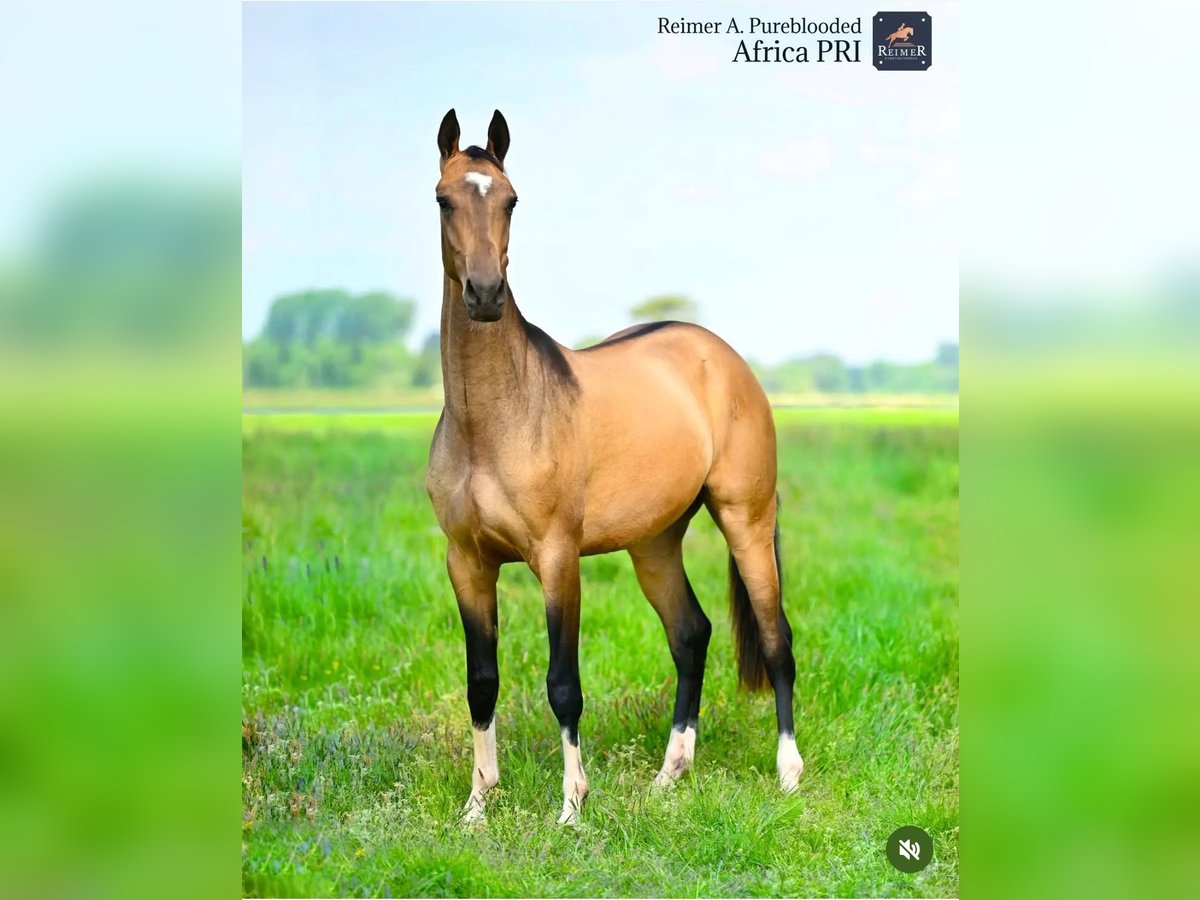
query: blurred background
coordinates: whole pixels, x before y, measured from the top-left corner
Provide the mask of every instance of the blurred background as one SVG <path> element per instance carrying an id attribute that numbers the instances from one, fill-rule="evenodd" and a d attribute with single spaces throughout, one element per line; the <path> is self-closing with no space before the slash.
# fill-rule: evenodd
<path id="1" fill-rule="evenodd" d="M 238 759 L 235 738 L 238 685 L 239 342 L 240 246 L 240 12 L 235 4 L 116 2 L 7 7 L 0 37 L 0 76 L 6 162 L 0 176 L 0 535 L 0 893 L 15 896 L 126 897 L 170 893 L 209 896 L 237 892 Z"/>
<path id="2" fill-rule="evenodd" d="M 842 361 L 835 395 L 877 361 L 902 367 L 949 361 L 957 321 L 945 285 L 961 252 L 963 379 L 970 400 L 963 440 L 964 886 L 980 896 L 1186 891 L 1196 884 L 1200 740 L 1196 719 L 1198 348 L 1200 308 L 1189 43 L 1200 22 L 1193 4 L 1160 0 L 1133 8 L 1100 2 L 1081 12 L 1026 2 L 972 5 L 963 11 L 963 220 L 873 222 L 836 190 L 811 184 L 849 160 L 820 139 L 855 107 L 848 84 L 880 73 L 836 67 L 739 71 L 739 77 L 785 78 L 829 115 L 785 122 L 765 108 L 733 136 L 756 148 L 763 191 L 747 222 L 766 215 L 765 241 L 804 222 L 806 240 L 741 266 L 736 284 L 802 284 L 804 304 L 864 295 L 912 260 L 942 260 L 824 333 L 799 333 L 818 318 L 793 295 L 760 288 L 737 298 L 746 314 L 724 319 L 709 268 L 588 297 L 586 318 L 569 319 L 556 304 L 588 281 L 541 263 L 578 254 L 551 239 L 563 222 L 634 194 L 602 232 L 649 265 L 679 234 L 709 260 L 722 233 L 704 211 L 670 235 L 656 229 L 668 191 L 707 203 L 730 169 L 700 170 L 688 146 L 734 131 L 723 118 L 670 136 L 643 120 L 628 134 L 608 134 L 585 104 L 538 124 L 506 107 L 514 133 L 512 169 L 522 196 L 513 274 L 526 315 L 572 345 L 618 328 L 651 297 L 681 296 L 769 372 L 799 360 L 809 366 L 799 394 L 822 393 L 810 362 L 825 353 Z M 413 234 L 380 235 L 366 253 L 412 244 L 413 267 L 329 269 L 324 251 L 304 265 L 281 251 L 253 191 L 289 190 L 248 133 L 244 232 L 238 197 L 242 115 L 241 9 L 231 4 L 119 2 L 10 9 L 0 43 L 7 141 L 0 222 L 0 870 L 12 893 L 126 896 L 164 890 L 205 896 L 238 890 L 238 762 L 232 739 L 238 702 L 238 517 L 241 402 L 274 404 L 252 369 L 280 298 L 315 291 L 392 295 L 397 339 L 413 357 L 412 372 L 370 372 L 369 390 L 412 390 L 436 315 L 434 255 L 432 132 L 447 107 L 457 105 L 466 140 L 481 141 L 495 91 L 477 83 L 467 97 L 421 85 L 394 102 L 426 130 L 395 146 L 397 173 L 412 164 L 421 215 L 397 217 Z M 570 165 L 578 141 L 640 141 L 651 188 L 596 189 L 597 172 Z M 712 76 L 711 46 L 679 40 L 653 80 L 615 79 L 624 95 Z M 951 147 L 956 125 L 934 122 L 902 133 L 913 177 L 927 171 L 927 148 Z M 827 255 L 831 245 L 860 234 L 866 251 L 849 267 Z M 557 6 L 544 8 L 546 67 L 561 39 Z M 255 60 L 247 58 L 246 126 L 266 126 L 252 91 Z M 948 174 L 927 191 L 953 204 L 954 160 L 941 161 Z M 815 190 L 811 203 L 773 201 L 778 188 Z M 751 107 L 763 101 L 746 81 L 723 86 Z M 553 148 L 553 171 L 534 170 L 535 147 Z M 248 265 L 240 323 L 237 314 L 243 245 Z M 251 5 L 245 31 L 271 31 Z M 309 365 L 287 389 L 315 387 Z M 934 90 L 898 77 L 886 90 Z M 955 7 L 937 8 L 937 24 L 956 22 Z M 273 69 L 302 78 L 286 58 Z M 333 165 L 295 172 L 292 184 Z M 377 184 L 381 207 L 397 194 Z M 613 9 L 613 35 L 629 12 Z M 897 150 L 865 150 L 887 163 Z M 296 228 L 314 226 L 301 205 Z M 905 328 L 906 311 L 928 330 Z"/>
<path id="3" fill-rule="evenodd" d="M 962 885 L 965 894 L 1005 896 L 1117 896 L 1191 890 L 1200 880 L 1197 859 L 1200 733 L 1195 700 L 1200 661 L 1194 650 L 1200 607 L 1200 576 L 1194 555 L 1200 536 L 1200 233 L 1193 221 L 1200 185 L 1194 175 L 1195 117 L 1185 115 L 1191 40 L 1200 24 L 1200 9 L 1187 2 L 1155 2 L 1132 10 L 1111 2 L 1078 7 L 1020 2 L 964 11 L 963 151 L 966 222 L 962 250 L 962 383 L 968 400 L 962 435 L 962 688 L 963 772 Z"/>

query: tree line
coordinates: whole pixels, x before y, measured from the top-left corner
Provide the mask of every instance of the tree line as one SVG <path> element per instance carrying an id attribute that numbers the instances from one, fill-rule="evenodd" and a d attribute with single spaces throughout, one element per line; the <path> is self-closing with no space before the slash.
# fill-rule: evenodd
<path id="1" fill-rule="evenodd" d="M 415 314 L 415 302 L 381 291 L 356 294 L 336 289 L 299 291 L 278 297 L 272 304 L 261 335 L 243 347 L 243 382 L 246 387 L 271 389 L 430 388 L 441 382 L 438 333 L 429 333 L 414 353 L 407 344 Z M 877 361 L 864 366 L 849 365 L 832 353 L 799 356 L 774 366 L 750 362 L 765 389 L 772 394 L 956 393 L 958 389 L 958 343 L 941 344 L 932 360 L 914 365 Z M 700 321 L 700 309 L 692 299 L 677 295 L 652 297 L 629 310 L 635 323 L 668 319 Z M 577 346 L 588 346 L 601 340 L 596 336 L 582 340 Z"/>
<path id="2" fill-rule="evenodd" d="M 429 387 L 441 381 L 437 333 L 429 335 L 415 354 L 407 344 L 415 312 L 414 302 L 382 291 L 355 294 L 337 289 L 300 291 L 281 296 L 272 302 L 262 334 L 243 348 L 243 382 L 246 387 L 277 389 L 300 388 Z"/>
<path id="3" fill-rule="evenodd" d="M 906 364 L 876 361 L 864 366 L 848 365 L 836 355 L 826 353 L 794 358 L 775 366 L 764 366 L 751 362 L 752 367 L 766 391 L 773 394 L 864 394 L 952 394 L 958 392 L 958 343 L 947 342 L 939 345 L 934 359 L 924 363 Z"/>

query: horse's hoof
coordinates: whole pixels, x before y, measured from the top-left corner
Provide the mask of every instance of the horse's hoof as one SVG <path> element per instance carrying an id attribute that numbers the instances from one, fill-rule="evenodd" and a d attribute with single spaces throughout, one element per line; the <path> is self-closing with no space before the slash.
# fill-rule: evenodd
<path id="1" fill-rule="evenodd" d="M 577 796 L 564 801 L 563 809 L 558 820 L 558 825 L 574 826 L 579 824 L 580 813 L 584 797 L 586 797 L 586 792 L 581 796 Z"/>
<path id="2" fill-rule="evenodd" d="M 468 825 L 484 824 L 486 821 L 484 806 L 473 799 L 469 800 L 462 813 L 460 819 L 461 824 Z"/>
<path id="3" fill-rule="evenodd" d="M 803 770 L 802 761 L 797 767 L 789 771 L 780 773 L 781 788 L 784 793 L 793 793 L 798 790 L 799 783 Z"/>
<path id="4" fill-rule="evenodd" d="M 669 788 L 676 785 L 680 780 L 690 769 L 690 765 L 684 764 L 673 767 L 664 766 L 656 776 L 652 784 L 652 788 L 659 789 Z"/>
<path id="5" fill-rule="evenodd" d="M 791 793 L 797 790 L 804 767 L 804 763 L 792 739 L 785 738 L 781 740 L 777 757 L 777 768 L 782 790 L 786 793 Z"/>
<path id="6" fill-rule="evenodd" d="M 564 826 L 569 826 L 573 827 L 579 825 L 579 819 L 578 810 L 574 808 L 565 808 L 558 819 L 558 824 Z"/>
<path id="7" fill-rule="evenodd" d="M 652 783 L 651 787 L 655 790 L 663 790 L 674 786 L 678 776 L 673 776 L 664 769 L 657 774 Z"/>

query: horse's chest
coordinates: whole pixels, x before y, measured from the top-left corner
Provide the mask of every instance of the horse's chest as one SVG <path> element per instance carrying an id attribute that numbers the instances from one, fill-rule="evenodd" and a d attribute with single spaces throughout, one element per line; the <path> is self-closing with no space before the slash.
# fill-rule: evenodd
<path id="1" fill-rule="evenodd" d="M 514 493 L 499 477 L 483 469 L 469 466 L 438 467 L 432 461 L 428 481 L 430 495 L 441 527 L 452 540 L 464 547 L 492 548 L 498 551 L 521 553 L 528 529 Z"/>

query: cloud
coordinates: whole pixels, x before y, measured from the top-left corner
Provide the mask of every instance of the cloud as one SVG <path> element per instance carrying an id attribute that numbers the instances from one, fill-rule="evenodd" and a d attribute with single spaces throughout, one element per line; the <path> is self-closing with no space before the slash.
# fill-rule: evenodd
<path id="1" fill-rule="evenodd" d="M 674 195 L 680 200 L 691 203 L 708 203 L 721 202 L 728 199 L 728 192 L 724 190 L 718 185 L 702 182 L 691 182 L 676 185 L 673 190 Z"/>
<path id="2" fill-rule="evenodd" d="M 793 180 L 807 180 L 821 176 L 831 168 L 833 155 L 832 144 L 826 136 L 810 138 L 799 138 L 768 150 L 759 157 L 757 164 L 758 171 L 769 176 Z"/>
<path id="3" fill-rule="evenodd" d="M 879 141 L 873 138 L 869 138 L 860 142 L 857 148 L 859 157 L 862 161 L 872 163 L 891 163 L 914 164 L 921 162 L 926 158 L 926 154 L 923 150 L 919 150 L 913 145 Z"/>
<path id="4" fill-rule="evenodd" d="M 959 165 L 956 157 L 948 156 L 940 156 L 932 159 L 922 168 L 915 179 L 901 188 L 898 195 L 904 200 L 922 206 L 932 206 L 954 202 L 959 195 Z"/>
<path id="5" fill-rule="evenodd" d="M 651 60 L 653 67 L 669 81 L 676 82 L 687 82 L 704 78 L 720 70 L 725 62 L 713 48 L 698 42 L 683 42 L 675 40 L 661 41 L 653 47 Z"/>

